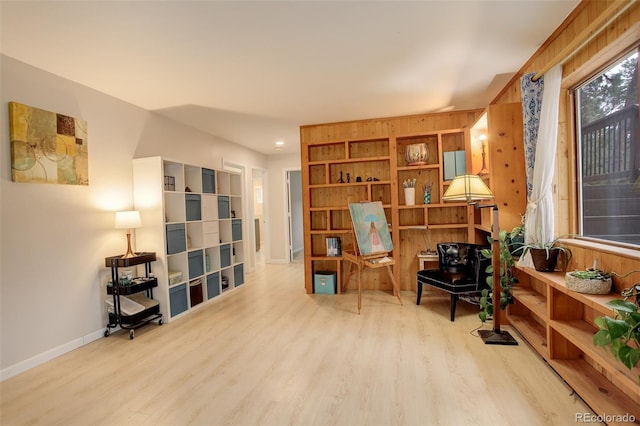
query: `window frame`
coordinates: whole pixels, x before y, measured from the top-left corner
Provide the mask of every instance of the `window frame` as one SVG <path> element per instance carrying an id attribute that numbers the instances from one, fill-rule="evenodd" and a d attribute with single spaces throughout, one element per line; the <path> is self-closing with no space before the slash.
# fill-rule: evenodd
<path id="1" fill-rule="evenodd" d="M 572 154 L 568 164 L 574 168 L 570 172 L 574 179 L 573 191 L 571 196 L 574 213 L 569 216 L 573 218 L 569 224 L 572 231 L 572 238 L 583 241 L 613 248 L 617 247 L 634 250 L 640 250 L 640 244 L 635 244 L 597 238 L 583 235 L 583 211 L 582 192 L 583 186 L 581 140 L 580 123 L 578 90 L 596 78 L 609 68 L 634 52 L 637 54 L 638 67 L 637 71 L 640 75 L 640 40 L 618 51 L 606 60 L 596 64 L 590 64 L 589 70 L 584 74 L 585 76 L 575 81 L 572 85 L 567 87 L 570 122 Z M 639 77 L 638 103 L 640 104 L 640 76 Z"/>

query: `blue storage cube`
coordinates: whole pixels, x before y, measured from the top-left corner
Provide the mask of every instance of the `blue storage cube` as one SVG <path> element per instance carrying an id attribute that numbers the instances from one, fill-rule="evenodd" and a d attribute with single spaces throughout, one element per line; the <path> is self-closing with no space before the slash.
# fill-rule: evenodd
<path id="1" fill-rule="evenodd" d="M 227 196 L 218 196 L 218 215 L 219 219 L 226 219 L 230 218 L 230 204 L 229 197 Z"/>
<path id="2" fill-rule="evenodd" d="M 202 183 L 203 193 L 215 193 L 215 171 L 210 169 L 202 168 Z"/>
<path id="3" fill-rule="evenodd" d="M 188 253 L 189 278 L 190 279 L 200 276 L 204 274 L 204 258 L 202 250 L 199 250 Z"/>
<path id="4" fill-rule="evenodd" d="M 218 296 L 220 293 L 220 286 L 219 271 L 214 273 L 207 276 L 207 295 L 208 299 Z"/>
<path id="5" fill-rule="evenodd" d="M 336 272 L 330 271 L 319 271 L 314 274 L 314 293 L 321 294 L 336 294 Z"/>
<path id="6" fill-rule="evenodd" d="M 242 240 L 242 220 L 240 219 L 233 219 L 232 222 L 232 240 L 234 241 L 238 241 Z"/>
<path id="7" fill-rule="evenodd" d="M 166 231 L 167 254 L 173 254 L 182 252 L 186 250 L 186 239 L 185 224 L 166 224 Z"/>
<path id="8" fill-rule="evenodd" d="M 220 246 L 220 258 L 221 266 L 222 268 L 227 267 L 231 265 L 231 247 L 228 243 L 227 245 L 224 245 Z"/>
<path id="9" fill-rule="evenodd" d="M 201 220 L 201 199 L 199 194 L 185 194 L 186 216 L 186 221 L 192 221 Z"/>
<path id="10" fill-rule="evenodd" d="M 187 310 L 187 294 L 186 283 L 171 288 L 169 289 L 170 297 L 169 295 L 170 303 L 170 313 L 171 317 L 175 316 Z"/>
<path id="11" fill-rule="evenodd" d="M 236 287 L 243 284 L 244 283 L 244 279 L 243 264 L 239 264 L 234 266 L 234 286 Z"/>

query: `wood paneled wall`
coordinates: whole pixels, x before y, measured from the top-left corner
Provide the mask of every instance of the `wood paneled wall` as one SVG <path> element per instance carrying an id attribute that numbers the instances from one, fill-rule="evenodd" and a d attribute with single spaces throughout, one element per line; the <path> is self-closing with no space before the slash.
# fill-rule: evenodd
<path id="1" fill-rule="evenodd" d="M 555 210 L 555 235 L 577 234 L 578 230 L 578 219 L 576 173 L 576 151 L 571 90 L 608 63 L 616 59 L 640 42 L 640 1 L 623 13 L 563 64 L 563 82 L 559 100 L 560 104 L 558 134 L 558 143 L 553 190 Z M 520 79 L 524 74 L 536 72 L 544 67 L 573 40 L 576 34 L 580 34 L 614 2 L 610 1 L 583 1 L 529 60 L 505 87 L 492 103 L 497 104 L 520 102 Z M 597 258 L 599 268 L 623 274 L 640 268 L 640 251 L 586 242 L 575 241 L 569 245 L 573 253 L 573 260 L 569 266 L 570 270 L 587 268 L 593 266 L 593 260 Z M 633 274 L 625 278 L 614 278 L 614 291 L 619 291 L 640 281 L 640 274 Z"/>
<path id="2" fill-rule="evenodd" d="M 605 29 L 563 64 L 563 80 L 560 99 L 558 146 L 554 184 L 555 217 L 556 233 L 560 235 L 577 232 L 576 213 L 575 150 L 573 140 L 572 104 L 570 100 L 570 91 L 575 85 L 596 72 L 598 68 L 617 57 L 640 40 L 640 2 L 632 6 Z M 521 102 L 520 79 L 524 74 L 537 72 L 544 67 L 593 21 L 607 10 L 613 1 L 590 0 L 581 2 L 560 26 L 516 74 L 500 93 L 492 103 L 500 103 Z"/>
<path id="3" fill-rule="evenodd" d="M 479 118 L 483 110 L 468 110 L 442 113 L 363 120 L 301 126 L 300 131 L 301 141 L 328 142 L 328 141 L 384 137 L 388 137 L 392 134 L 397 135 L 408 135 L 424 133 L 447 129 L 467 128 Z"/>
<path id="4" fill-rule="evenodd" d="M 635 284 L 640 282 L 640 263 L 637 256 L 637 251 L 628 249 L 614 248 L 601 244 L 587 243 L 576 240 L 571 240 L 565 244 L 571 251 L 572 255 L 572 259 L 568 267 L 568 271 L 579 269 L 583 270 L 592 267 L 595 261 L 599 269 L 613 272 L 617 274 L 612 279 L 613 285 L 612 292 L 619 293 L 624 289 L 629 288 Z"/>

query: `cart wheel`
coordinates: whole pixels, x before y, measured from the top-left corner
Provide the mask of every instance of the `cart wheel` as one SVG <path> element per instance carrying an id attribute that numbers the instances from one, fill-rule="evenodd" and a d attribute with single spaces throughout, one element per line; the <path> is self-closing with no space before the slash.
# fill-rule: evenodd
<path id="1" fill-rule="evenodd" d="M 130 334 L 130 339 L 134 339 L 134 330 L 132 329 L 129 334 Z"/>
<path id="2" fill-rule="evenodd" d="M 104 333 L 104 337 L 108 337 L 110 334 L 110 332 L 108 328 L 107 328 Z"/>
<path id="3" fill-rule="evenodd" d="M 159 326 L 163 324 L 163 319 L 159 319 L 158 324 Z"/>

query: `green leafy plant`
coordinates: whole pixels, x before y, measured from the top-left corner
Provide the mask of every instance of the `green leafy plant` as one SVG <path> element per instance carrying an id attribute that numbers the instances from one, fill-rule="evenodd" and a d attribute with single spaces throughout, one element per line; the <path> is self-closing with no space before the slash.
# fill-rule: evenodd
<path id="1" fill-rule="evenodd" d="M 517 256 L 520 248 L 524 245 L 525 237 L 525 227 L 524 222 L 525 216 L 521 216 L 521 223 L 510 231 L 507 239 L 510 251 L 511 251 L 512 255 Z"/>
<path id="2" fill-rule="evenodd" d="M 537 242 L 527 243 L 522 246 L 519 250 L 521 250 L 523 256 L 532 249 L 540 249 L 545 250 L 548 258 L 551 249 L 557 249 L 564 253 L 567 257 L 566 263 L 568 263 L 571 258 L 571 252 L 569 248 L 563 246 L 558 244 L 561 239 L 570 237 L 570 235 L 563 235 L 556 238 L 549 242 Z"/>
<path id="3" fill-rule="evenodd" d="M 532 257 L 536 270 L 548 272 L 554 270 L 556 266 L 556 262 L 559 254 L 562 254 L 564 259 L 564 270 L 571 260 L 572 256 L 571 250 L 567 247 L 558 244 L 560 239 L 570 237 L 570 235 L 562 235 L 548 242 L 535 242 L 523 244 L 516 252 L 521 251 L 523 256 L 530 252 L 532 253 Z"/>
<path id="4" fill-rule="evenodd" d="M 512 240 L 513 239 L 517 237 L 524 237 L 525 233 L 525 227 L 524 220 L 525 222 L 525 217 L 523 214 L 521 217 L 521 223 L 510 231 L 509 236 Z"/>
<path id="5" fill-rule="evenodd" d="M 508 236 L 507 231 L 500 231 L 499 235 L 500 249 L 500 283 L 501 287 L 500 302 L 500 309 L 503 311 L 512 300 L 512 287 L 519 282 L 514 273 L 515 262 L 508 244 Z M 481 293 L 479 318 L 484 323 L 488 317 L 494 314 L 492 301 L 494 296 L 493 293 L 493 265 L 489 265 L 485 270 L 489 275 L 486 280 L 490 289 L 483 289 Z M 492 259 L 493 254 L 493 249 L 482 249 L 481 254 L 486 258 Z M 490 243 L 492 238 L 489 238 Z"/>
<path id="6" fill-rule="evenodd" d="M 577 278 L 585 280 L 605 280 L 612 277 L 616 273 L 604 271 L 597 269 L 588 269 L 586 270 L 576 270 L 570 273 Z"/>
<path id="7" fill-rule="evenodd" d="M 640 313 L 637 305 L 626 300 L 614 299 L 605 304 L 613 309 L 615 313 L 614 319 L 608 316 L 595 318 L 594 321 L 599 330 L 593 337 L 593 342 L 595 346 L 608 347 L 615 357 L 624 364 L 627 368 L 631 369 L 637 365 L 640 360 Z M 640 385 L 640 374 L 637 381 Z M 635 286 L 640 289 L 640 284 Z"/>

